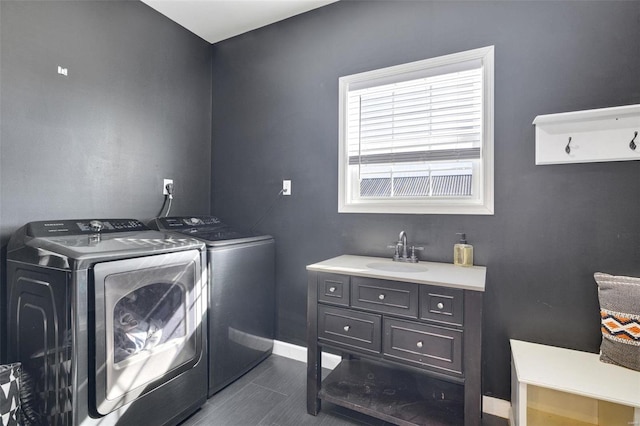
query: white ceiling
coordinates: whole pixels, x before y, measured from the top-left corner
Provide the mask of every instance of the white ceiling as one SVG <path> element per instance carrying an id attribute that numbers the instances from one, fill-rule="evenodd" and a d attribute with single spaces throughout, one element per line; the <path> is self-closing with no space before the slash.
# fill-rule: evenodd
<path id="1" fill-rule="evenodd" d="M 214 43 L 308 11 L 332 3 L 338 0 L 141 0 L 146 4 L 210 43 Z"/>

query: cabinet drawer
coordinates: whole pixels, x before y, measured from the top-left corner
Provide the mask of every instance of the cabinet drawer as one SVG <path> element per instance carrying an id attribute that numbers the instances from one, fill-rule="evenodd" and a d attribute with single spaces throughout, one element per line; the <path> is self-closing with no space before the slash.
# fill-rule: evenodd
<path id="1" fill-rule="evenodd" d="M 317 277 L 318 283 L 317 287 L 318 295 L 318 300 L 322 302 L 347 306 L 349 305 L 349 297 L 350 293 L 349 288 L 350 277 L 343 275 L 327 273 L 318 273 Z"/>
<path id="2" fill-rule="evenodd" d="M 352 277 L 351 288 L 351 306 L 371 310 L 382 313 L 386 313 L 413 318 L 417 318 L 418 312 L 418 284 L 357 277 Z"/>
<path id="3" fill-rule="evenodd" d="M 433 367 L 462 375 L 462 331 L 453 329 L 393 319 L 385 318 L 384 323 L 384 331 L 383 350 L 386 357 L 407 361 L 420 366 Z"/>
<path id="4" fill-rule="evenodd" d="M 456 289 L 433 286 L 423 285 L 420 289 L 420 319 L 435 321 L 463 326 L 463 309 L 464 291 L 460 289 Z"/>
<path id="5" fill-rule="evenodd" d="M 345 309 L 329 307 L 330 306 L 318 305 L 318 338 L 325 341 L 334 342 L 365 350 L 374 353 L 380 353 L 381 345 L 381 316 L 379 315 L 356 312 Z"/>

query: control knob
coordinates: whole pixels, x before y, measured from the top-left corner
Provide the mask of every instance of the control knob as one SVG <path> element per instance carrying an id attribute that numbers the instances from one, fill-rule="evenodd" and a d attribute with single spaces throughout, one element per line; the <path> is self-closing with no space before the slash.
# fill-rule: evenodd
<path id="1" fill-rule="evenodd" d="M 103 224 L 101 221 L 97 220 L 91 220 L 89 224 L 92 232 L 100 232 L 103 228 Z"/>
<path id="2" fill-rule="evenodd" d="M 198 218 L 194 217 L 190 218 L 186 218 L 185 220 L 185 223 L 189 225 L 195 225 L 202 224 L 202 220 Z"/>

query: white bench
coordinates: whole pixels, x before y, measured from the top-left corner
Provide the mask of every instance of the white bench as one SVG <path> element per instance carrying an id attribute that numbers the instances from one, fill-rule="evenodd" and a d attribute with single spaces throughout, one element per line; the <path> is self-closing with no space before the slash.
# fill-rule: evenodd
<path id="1" fill-rule="evenodd" d="M 515 340 L 510 340 L 511 348 L 512 411 L 511 416 L 515 426 L 527 426 L 528 386 L 534 386 L 589 398 L 600 401 L 632 407 L 632 418 L 623 424 L 627 425 L 640 426 L 640 372 L 601 362 L 598 354 L 589 353 Z M 552 423 L 548 418 L 542 423 L 548 425 Z M 577 421 L 574 424 L 594 424 Z M 567 424 L 565 421 L 558 424 Z"/>

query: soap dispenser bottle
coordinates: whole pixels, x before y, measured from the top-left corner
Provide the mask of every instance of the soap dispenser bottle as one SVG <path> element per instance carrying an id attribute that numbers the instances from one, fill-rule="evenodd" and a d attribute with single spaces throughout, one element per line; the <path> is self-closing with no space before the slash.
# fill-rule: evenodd
<path id="1" fill-rule="evenodd" d="M 466 233 L 456 233 L 462 237 L 459 242 L 454 245 L 454 265 L 463 266 L 473 266 L 473 246 L 467 243 L 466 237 Z"/>

